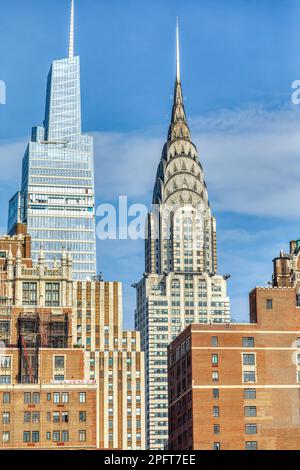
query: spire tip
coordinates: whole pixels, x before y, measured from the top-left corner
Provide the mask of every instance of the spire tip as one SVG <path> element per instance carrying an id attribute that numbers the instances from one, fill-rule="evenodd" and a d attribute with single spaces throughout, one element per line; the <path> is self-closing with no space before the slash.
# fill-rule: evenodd
<path id="1" fill-rule="evenodd" d="M 74 56 L 74 0 L 71 0 L 71 9 L 70 24 L 70 28 L 69 45 L 69 58 L 73 58 Z"/>
<path id="2" fill-rule="evenodd" d="M 176 29 L 176 77 L 178 84 L 180 81 L 180 52 L 179 33 L 179 21 L 177 16 Z"/>

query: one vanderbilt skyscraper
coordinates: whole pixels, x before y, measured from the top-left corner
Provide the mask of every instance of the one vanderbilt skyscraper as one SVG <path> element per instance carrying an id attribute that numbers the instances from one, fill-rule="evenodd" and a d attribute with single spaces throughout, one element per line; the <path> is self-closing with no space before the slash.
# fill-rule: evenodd
<path id="1" fill-rule="evenodd" d="M 81 121 L 80 58 L 74 54 L 74 0 L 71 0 L 71 8 L 69 49 L 67 58 L 53 61 L 48 77 L 44 126 L 32 128 L 32 135 L 23 159 L 21 189 L 9 202 L 8 233 L 14 233 L 17 222 L 26 223 L 28 231 L 32 238 L 32 259 L 37 260 L 42 245 L 46 259 L 51 265 L 64 249 L 69 250 L 74 262 L 74 278 L 84 280 L 93 276 L 96 272 L 95 204 L 94 191 L 94 172 L 93 137 L 82 134 Z"/>

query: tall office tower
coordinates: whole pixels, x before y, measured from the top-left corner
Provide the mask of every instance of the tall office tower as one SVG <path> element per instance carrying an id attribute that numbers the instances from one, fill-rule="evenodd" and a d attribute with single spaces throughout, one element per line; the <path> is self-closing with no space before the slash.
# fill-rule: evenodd
<path id="1" fill-rule="evenodd" d="M 148 218 L 148 235 L 145 246 L 145 272 L 143 278 L 137 285 L 137 307 L 135 317 L 135 328 L 141 331 L 142 348 L 145 352 L 146 370 L 147 447 L 158 450 L 165 446 L 168 436 L 167 346 L 187 325 L 194 322 L 208 323 L 217 322 L 230 322 L 230 306 L 227 290 L 226 277 L 217 274 L 216 235 L 216 224 L 211 212 L 202 167 L 199 161 L 196 148 L 192 140 L 185 113 L 180 75 L 179 34 L 177 24 L 177 68 L 172 117 L 167 140 L 163 150 L 157 173 L 153 197 L 153 207 Z"/>
<path id="2" fill-rule="evenodd" d="M 64 247 L 71 252 L 74 263 L 73 275 L 75 279 L 84 280 L 96 273 L 95 205 L 94 198 L 93 138 L 82 134 L 81 125 L 80 72 L 80 58 L 74 55 L 74 0 L 71 1 L 70 37 L 68 58 L 53 61 L 48 77 L 46 104 L 44 126 L 33 128 L 31 138 L 23 159 L 22 180 L 21 190 L 9 202 L 8 232 L 13 235 L 17 222 L 26 223 L 32 239 L 32 257 L 36 262 L 41 244 L 43 245 L 46 259 L 52 264 Z"/>

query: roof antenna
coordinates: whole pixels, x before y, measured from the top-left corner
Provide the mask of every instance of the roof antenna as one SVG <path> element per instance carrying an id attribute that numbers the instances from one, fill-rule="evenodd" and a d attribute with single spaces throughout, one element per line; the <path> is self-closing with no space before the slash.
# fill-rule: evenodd
<path id="1" fill-rule="evenodd" d="M 73 58 L 74 56 L 74 0 L 71 0 L 71 8 L 70 25 L 70 29 L 69 46 L 69 58 Z"/>
<path id="2" fill-rule="evenodd" d="M 179 23 L 178 18 L 177 16 L 176 33 L 176 75 L 177 81 L 179 84 L 180 80 L 180 53 L 179 34 Z"/>

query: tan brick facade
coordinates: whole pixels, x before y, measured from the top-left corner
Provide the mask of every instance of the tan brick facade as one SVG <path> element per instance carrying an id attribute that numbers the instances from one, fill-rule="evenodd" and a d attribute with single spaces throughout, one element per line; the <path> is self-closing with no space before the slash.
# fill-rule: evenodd
<path id="1" fill-rule="evenodd" d="M 30 239 L 24 231 L 15 236 L 0 239 L 0 266 L 1 270 L 0 287 L 1 296 L 0 309 L 0 428 L 0 444 L 5 448 L 81 448 L 140 449 L 145 447 L 144 355 L 141 351 L 139 332 L 122 330 L 122 288 L 120 283 L 94 281 L 84 282 L 72 280 L 72 261 L 69 254 L 63 252 L 61 262 L 50 269 L 45 262 L 42 249 L 37 264 L 33 266 L 30 256 Z M 23 402 L 29 393 L 39 396 L 39 402 L 30 403 Z M 80 393 L 85 394 L 86 400 L 82 404 L 78 401 Z M 9 403 L 3 402 L 3 393 L 9 393 Z M 29 417 L 30 409 L 34 414 L 34 421 Z M 63 396 L 68 398 L 68 402 L 61 402 Z"/>

